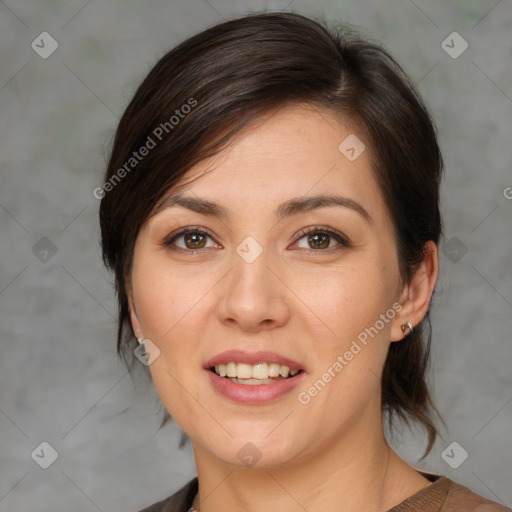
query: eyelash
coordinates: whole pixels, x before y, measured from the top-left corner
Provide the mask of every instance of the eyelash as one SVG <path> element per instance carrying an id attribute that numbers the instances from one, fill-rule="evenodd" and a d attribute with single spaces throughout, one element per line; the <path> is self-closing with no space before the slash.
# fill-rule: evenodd
<path id="1" fill-rule="evenodd" d="M 337 250 L 344 248 L 350 247 L 351 245 L 347 237 L 346 237 L 339 232 L 331 228 L 318 226 L 313 226 L 302 229 L 298 234 L 295 243 L 296 243 L 306 236 L 312 234 L 324 234 L 328 235 L 336 240 L 339 244 L 339 246 L 332 247 L 328 249 L 305 249 L 306 253 L 314 255 L 319 255 L 322 253 L 330 253 Z"/>
<path id="2" fill-rule="evenodd" d="M 328 235 L 335 239 L 340 245 L 326 249 L 302 249 L 308 254 L 316 256 L 327 253 L 329 254 L 334 251 L 344 248 L 351 247 L 351 244 L 347 238 L 337 231 L 331 228 L 318 226 L 311 226 L 300 230 L 294 243 L 296 243 L 309 234 L 321 234 Z M 171 251 L 185 253 L 189 255 L 199 254 L 205 248 L 196 250 L 190 249 L 184 249 L 180 247 L 173 247 L 173 243 L 179 238 L 188 233 L 195 233 L 208 236 L 213 239 L 213 235 L 206 229 L 193 226 L 188 226 L 178 230 L 167 237 L 161 244 Z"/>
<path id="3" fill-rule="evenodd" d="M 200 253 L 202 249 L 197 250 L 193 250 L 185 249 L 179 247 L 177 248 L 172 246 L 175 240 L 179 238 L 188 233 L 196 233 L 209 236 L 211 238 L 213 238 L 212 234 L 208 231 L 203 228 L 192 226 L 189 226 L 182 228 L 167 237 L 162 243 L 162 245 L 172 251 L 177 252 L 185 253 L 189 255 L 194 255 Z"/>

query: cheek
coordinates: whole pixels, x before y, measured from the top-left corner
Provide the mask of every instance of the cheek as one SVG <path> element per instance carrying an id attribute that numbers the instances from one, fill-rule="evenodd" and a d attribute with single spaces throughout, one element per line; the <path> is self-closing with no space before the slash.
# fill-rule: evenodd
<path id="1" fill-rule="evenodd" d="M 342 421 L 348 411 L 352 411 L 349 415 L 380 395 L 380 376 L 389 345 L 390 323 L 395 313 L 392 307 L 394 300 L 392 291 L 396 272 L 391 257 L 387 260 L 377 257 L 373 250 L 348 256 L 343 263 L 328 270 L 319 268 L 312 272 L 295 272 L 294 285 L 297 294 L 317 316 L 306 313 L 303 318 L 312 318 L 303 330 L 310 328 L 312 345 L 311 356 L 315 370 L 308 383 L 308 388 L 300 389 L 306 394 L 305 399 L 314 399 L 317 408 L 328 407 L 337 421 Z M 316 330 L 313 323 L 319 326 Z M 321 319 L 320 325 L 317 318 Z"/>
<path id="2" fill-rule="evenodd" d="M 307 318 L 313 316 L 323 323 L 330 334 L 330 338 L 334 337 L 338 344 L 345 344 L 348 338 L 354 337 L 363 329 L 371 325 L 391 306 L 393 296 L 389 269 L 385 262 L 368 254 L 353 253 L 336 265 L 332 265 L 328 268 L 319 266 L 315 268 L 310 265 L 307 269 L 298 265 L 293 265 L 293 271 L 287 275 L 292 290 L 299 300 L 298 304 L 302 303 L 307 306 L 304 310 Z"/>
<path id="3" fill-rule="evenodd" d="M 175 269 L 165 257 L 148 255 L 142 258 L 134 267 L 132 280 L 138 318 L 144 326 L 144 332 L 147 337 L 152 336 L 156 342 L 165 343 L 173 339 L 173 334 L 180 329 L 181 325 L 193 322 L 204 306 L 203 300 L 215 284 L 215 276 L 213 272 L 202 272 L 196 265 L 184 266 Z"/>
<path id="4" fill-rule="evenodd" d="M 170 414 L 181 425 L 180 420 L 193 413 L 194 399 L 198 400 L 194 386 L 193 375 L 201 366 L 200 354 L 197 349 L 197 341 L 206 327 L 205 322 L 211 305 L 208 301 L 208 293 L 219 279 L 216 273 L 200 271 L 197 265 L 182 265 L 178 268 L 169 261 L 161 252 L 153 253 L 148 250 L 135 254 L 132 275 L 132 284 L 137 316 L 142 326 L 145 337 L 150 339 L 160 350 L 160 354 L 149 367 L 153 382 L 158 393 Z"/>

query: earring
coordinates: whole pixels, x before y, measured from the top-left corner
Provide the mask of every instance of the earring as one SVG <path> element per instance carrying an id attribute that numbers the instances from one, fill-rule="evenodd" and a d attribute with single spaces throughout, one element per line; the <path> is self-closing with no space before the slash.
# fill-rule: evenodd
<path id="1" fill-rule="evenodd" d="M 401 329 L 404 334 L 407 335 L 411 334 L 413 331 L 413 327 L 410 322 L 404 323 L 406 324 L 401 325 Z"/>
<path id="2" fill-rule="evenodd" d="M 144 341 L 143 335 L 142 332 L 142 328 L 141 330 L 140 328 L 135 331 L 138 333 L 140 333 L 140 336 L 137 336 L 136 339 L 140 346 L 141 345 L 142 345 Z"/>

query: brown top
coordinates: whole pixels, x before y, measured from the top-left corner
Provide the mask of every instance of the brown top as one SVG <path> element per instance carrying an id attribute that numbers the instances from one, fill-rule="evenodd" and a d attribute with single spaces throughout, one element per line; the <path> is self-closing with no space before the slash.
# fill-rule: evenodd
<path id="1" fill-rule="evenodd" d="M 422 489 L 386 512 L 504 512 L 512 510 L 492 501 L 486 499 L 474 493 L 465 487 L 454 482 L 447 477 L 421 472 L 422 475 L 433 483 Z M 198 480 L 196 476 L 172 496 L 140 511 L 141 512 L 188 512 L 198 491 Z"/>

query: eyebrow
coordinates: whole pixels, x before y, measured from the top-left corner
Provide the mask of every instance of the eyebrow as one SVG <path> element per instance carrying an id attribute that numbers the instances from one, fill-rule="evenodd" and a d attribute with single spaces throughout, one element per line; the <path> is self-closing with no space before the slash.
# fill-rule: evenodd
<path id="1" fill-rule="evenodd" d="M 351 199 L 336 195 L 318 195 L 289 200 L 281 204 L 274 213 L 274 219 L 278 222 L 288 217 L 312 211 L 321 208 L 337 206 L 347 208 L 356 212 L 364 218 L 368 223 L 372 224 L 372 218 L 363 206 Z M 163 201 L 158 211 L 175 206 L 180 206 L 201 214 L 221 219 L 227 221 L 230 217 L 229 211 L 218 204 L 204 199 L 192 197 L 184 197 L 180 194 L 176 195 L 172 195 Z"/>

